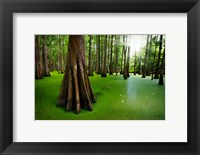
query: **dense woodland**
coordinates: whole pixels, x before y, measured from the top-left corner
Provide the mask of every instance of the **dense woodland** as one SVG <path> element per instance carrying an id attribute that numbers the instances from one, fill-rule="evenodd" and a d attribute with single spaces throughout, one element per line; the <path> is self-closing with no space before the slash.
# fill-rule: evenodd
<path id="1" fill-rule="evenodd" d="M 103 78 L 110 76 L 122 76 L 125 81 L 132 76 L 140 75 L 142 79 L 147 77 L 145 76 L 151 76 L 151 80 L 158 79 L 158 85 L 163 85 L 164 81 L 163 78 L 165 74 L 165 35 L 140 35 L 139 49 L 135 48 L 134 44 L 138 44 L 138 41 L 133 39 L 135 35 L 82 35 L 35 35 L 35 79 L 43 79 L 43 77 L 47 77 L 51 78 L 51 71 L 56 71 L 60 74 L 64 74 L 64 76 L 60 90 L 58 102 L 58 105 L 65 105 L 67 111 L 74 109 L 76 113 L 79 113 L 81 108 L 92 110 L 91 103 L 97 102 L 91 88 L 90 82 L 88 76 L 94 76 L 94 74 L 99 74 Z"/>

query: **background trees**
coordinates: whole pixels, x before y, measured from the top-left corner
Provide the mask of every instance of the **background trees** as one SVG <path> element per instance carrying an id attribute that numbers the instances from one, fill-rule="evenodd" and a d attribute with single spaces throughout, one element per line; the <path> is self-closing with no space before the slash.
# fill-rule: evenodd
<path id="1" fill-rule="evenodd" d="M 86 63 L 87 75 L 91 76 L 95 74 L 93 73 L 101 74 L 102 77 L 106 77 L 108 74 L 112 76 L 114 72 L 116 75 L 123 74 L 124 79 L 128 78 L 130 74 L 133 75 L 140 75 L 144 78 L 151 75 L 151 80 L 160 78 L 162 79 L 165 73 L 165 69 L 164 65 L 165 61 L 165 35 L 84 35 L 84 51 L 85 59 Z M 50 71 L 56 70 L 60 73 L 64 73 L 66 67 L 67 61 L 66 57 L 68 52 L 69 44 L 69 35 L 35 35 L 35 78 L 40 79 L 46 76 L 50 76 Z"/>

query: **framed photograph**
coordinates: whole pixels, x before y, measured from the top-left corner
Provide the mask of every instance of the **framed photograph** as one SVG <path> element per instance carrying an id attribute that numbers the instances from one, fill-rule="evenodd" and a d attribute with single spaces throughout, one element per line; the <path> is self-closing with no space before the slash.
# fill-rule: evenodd
<path id="1" fill-rule="evenodd" d="M 165 87 L 164 83 L 166 75 L 165 72 L 165 42 L 166 38 L 164 34 L 144 35 L 137 34 L 133 35 L 116 34 L 98 35 L 93 34 L 87 35 L 65 35 L 35 35 L 35 93 L 35 120 L 165 120 Z M 80 39 L 82 40 L 79 51 L 75 52 L 78 45 L 73 45 L 73 41 L 77 41 Z M 47 110 L 52 104 L 52 110 Z M 47 91 L 45 84 L 50 88 Z M 58 115 L 51 115 L 55 112 Z M 74 15 L 73 21 L 76 18 Z M 109 29 L 107 25 L 106 29 Z M 163 69 L 163 75 L 161 72 Z M 99 105 L 101 107 L 95 107 Z"/>
<path id="2" fill-rule="evenodd" d="M 41 1 L 33 0 L 11 0 L 7 1 L 1 0 L 0 5 L 1 14 L 0 41 L 0 76 L 0 94 L 1 102 L 0 115 L 1 119 L 0 138 L 1 154 L 83 154 L 87 153 L 94 154 L 200 154 L 199 139 L 199 108 L 198 97 L 199 85 L 198 78 L 200 74 L 198 70 L 199 50 L 199 0 L 189 1 L 182 0 L 176 1 L 165 0 L 161 1 L 137 1 L 133 0 L 127 1 L 116 0 L 106 1 L 96 1 L 45 0 Z"/>

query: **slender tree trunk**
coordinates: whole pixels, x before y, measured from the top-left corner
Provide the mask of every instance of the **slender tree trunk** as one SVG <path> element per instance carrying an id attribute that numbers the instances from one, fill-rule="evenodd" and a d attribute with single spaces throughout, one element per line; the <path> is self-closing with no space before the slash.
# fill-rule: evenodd
<path id="1" fill-rule="evenodd" d="M 160 39 L 159 48 L 158 58 L 157 61 L 155 74 L 154 79 L 158 79 L 159 77 L 158 76 L 160 64 L 160 59 L 162 47 L 162 41 L 163 35 L 160 35 Z"/>
<path id="2" fill-rule="evenodd" d="M 59 74 L 60 74 L 59 70 L 60 70 L 59 57 L 60 54 L 59 51 L 60 53 L 59 48 L 59 42 L 56 48 L 57 48 L 56 51 L 57 49 L 56 62 L 56 69 L 58 73 Z"/>
<path id="3" fill-rule="evenodd" d="M 109 66 L 110 62 L 109 64 L 110 58 L 110 52 L 109 54 L 110 48 L 110 35 L 107 35 L 107 56 L 106 61 L 107 59 L 106 66 L 106 73 L 109 73 L 110 68 Z"/>
<path id="4" fill-rule="evenodd" d="M 161 63 L 160 72 L 160 76 L 159 80 L 158 85 L 163 85 L 164 83 L 163 78 L 164 70 L 165 56 L 165 48 L 164 48 L 162 62 Z"/>
<path id="5" fill-rule="evenodd" d="M 88 78 L 86 65 L 85 56 L 84 39 L 82 35 L 70 35 L 69 38 L 69 47 L 67 57 L 67 61 L 64 78 L 63 79 L 61 87 L 58 101 L 58 105 L 61 105 L 66 107 L 66 111 L 74 110 L 77 115 L 81 110 L 81 108 L 86 109 L 90 111 L 92 111 L 92 104 L 90 103 L 95 103 L 96 101 Z"/>
<path id="6" fill-rule="evenodd" d="M 104 36 L 102 36 L 104 35 L 100 36 L 100 40 L 101 52 L 101 75 L 103 71 L 104 59 L 104 41 L 103 43 L 104 39 Z"/>
<path id="7" fill-rule="evenodd" d="M 58 71 L 59 75 L 61 73 L 63 73 L 63 69 L 62 62 L 63 64 L 62 59 L 62 49 L 61 42 L 61 38 L 62 37 L 58 36 L 59 44 L 59 48 L 58 52 L 59 50 L 58 55 L 58 60 L 59 58 L 58 65 Z"/>
<path id="8" fill-rule="evenodd" d="M 97 74 L 100 74 L 101 73 L 100 60 L 100 52 L 101 54 L 100 49 L 100 35 L 97 35 Z"/>
<path id="9" fill-rule="evenodd" d="M 140 52 L 139 63 L 139 75 L 142 75 L 142 59 L 141 54 Z M 141 47 L 140 50 L 141 52 Z"/>
<path id="10" fill-rule="evenodd" d="M 129 67 L 130 61 L 129 63 L 130 59 L 130 46 L 128 46 L 128 50 L 127 61 L 127 77 L 130 77 L 129 72 Z"/>
<path id="11" fill-rule="evenodd" d="M 65 67 L 67 59 L 66 60 L 68 48 L 68 36 L 65 37 L 63 37 L 63 42 L 62 46 L 63 52 L 62 56 L 64 57 L 62 57 L 63 61 L 63 71 L 65 74 Z M 66 47 L 66 48 L 65 49 L 65 47 Z"/>
<path id="12" fill-rule="evenodd" d="M 40 50 L 40 42 L 39 37 L 37 34 L 35 37 L 35 79 L 39 79 L 43 78 L 42 69 L 42 65 L 40 53 L 41 53 Z"/>
<path id="13" fill-rule="evenodd" d="M 102 72 L 101 77 L 107 77 L 106 73 L 107 73 L 106 67 L 106 63 L 107 59 L 106 60 L 107 54 L 107 35 L 105 35 L 104 46 L 104 55 L 103 68 Z"/>
<path id="14" fill-rule="evenodd" d="M 146 49 L 144 62 L 144 66 L 143 71 L 142 78 L 145 78 L 146 77 L 146 73 L 147 59 L 148 49 L 148 45 L 149 35 L 147 35 L 147 38 Z"/>
<path id="15" fill-rule="evenodd" d="M 113 71 L 112 60 L 113 46 L 113 35 L 111 35 L 111 43 L 110 47 L 111 45 L 110 58 L 110 73 L 108 74 L 113 75 Z"/>
<path id="16" fill-rule="evenodd" d="M 115 72 L 117 76 L 118 73 L 118 53 L 119 47 L 118 46 L 119 36 L 116 35 L 115 38 L 116 43 L 115 48 Z"/>
<path id="17" fill-rule="evenodd" d="M 93 76 L 92 67 L 92 35 L 90 35 L 89 44 L 89 54 L 88 67 L 88 76 Z"/>
<path id="18" fill-rule="evenodd" d="M 43 76 L 50 76 L 50 74 L 48 64 L 47 51 L 46 36 L 45 34 L 43 37 L 43 68 L 44 66 L 43 71 Z"/>
<path id="19" fill-rule="evenodd" d="M 65 51 L 64 46 L 65 48 L 65 41 L 64 43 L 65 39 L 63 36 L 62 45 L 62 64 L 63 62 L 62 66 L 62 70 L 64 74 L 64 65 L 66 64 L 65 61 L 66 63 L 65 58 Z"/>
<path id="20" fill-rule="evenodd" d="M 136 75 L 136 52 L 135 50 L 135 54 L 134 67 L 134 75 Z"/>
<path id="21" fill-rule="evenodd" d="M 149 76 L 150 74 L 150 69 L 151 55 L 151 48 L 152 44 L 151 46 L 152 39 L 152 35 L 150 35 L 150 40 L 148 44 L 149 44 L 148 56 L 147 61 L 147 68 L 146 75 Z"/>
<path id="22" fill-rule="evenodd" d="M 127 61 L 126 63 L 127 59 L 126 61 L 127 57 L 126 56 L 127 52 L 126 54 L 127 49 L 125 41 L 127 39 L 125 35 L 123 37 L 123 43 L 124 57 L 124 76 L 123 74 L 124 79 L 127 79 L 127 73 L 128 75 L 127 70 Z"/>
<path id="23" fill-rule="evenodd" d="M 55 55 L 55 57 L 52 63 L 53 63 L 53 70 L 57 70 L 57 57 Z"/>
<path id="24" fill-rule="evenodd" d="M 121 65 L 121 69 L 120 74 L 122 75 L 124 73 L 123 70 L 123 65 L 124 53 L 124 47 L 123 45 L 122 54 Z"/>
<path id="25" fill-rule="evenodd" d="M 126 50 L 127 50 L 125 46 L 124 51 L 124 74 L 123 75 L 124 79 L 127 79 L 127 69 L 126 56 Z"/>
<path id="26" fill-rule="evenodd" d="M 157 40 L 158 36 L 156 36 L 155 43 L 154 56 L 152 64 L 152 75 L 151 80 L 153 80 L 154 71 L 154 67 L 156 55 L 157 51 L 156 53 L 157 44 Z"/>

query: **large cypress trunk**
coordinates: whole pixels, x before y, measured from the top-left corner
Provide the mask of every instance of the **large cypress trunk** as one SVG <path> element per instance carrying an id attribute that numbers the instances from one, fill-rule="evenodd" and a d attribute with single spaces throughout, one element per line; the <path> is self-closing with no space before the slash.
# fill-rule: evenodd
<path id="1" fill-rule="evenodd" d="M 46 36 L 45 34 L 43 37 L 43 68 L 44 66 L 43 71 L 43 76 L 50 76 L 50 74 L 48 64 L 47 51 Z"/>
<path id="2" fill-rule="evenodd" d="M 101 77 L 107 77 L 107 73 L 106 75 L 107 72 L 106 67 L 107 58 L 106 60 L 107 56 L 107 35 L 105 35 L 104 46 L 104 53 L 103 66 Z"/>
<path id="3" fill-rule="evenodd" d="M 160 65 L 160 59 L 162 47 L 162 41 L 163 35 L 160 35 L 160 39 L 159 48 L 158 58 L 157 61 L 155 74 L 154 79 L 158 79 L 159 77 L 158 76 Z"/>
<path id="4" fill-rule="evenodd" d="M 163 85 L 164 83 L 163 77 L 164 71 L 165 55 L 165 49 L 164 49 L 163 53 L 162 64 L 161 62 L 160 72 L 160 76 L 159 80 L 158 85 Z"/>
<path id="5" fill-rule="evenodd" d="M 39 37 L 37 34 L 35 37 L 35 79 L 39 79 L 43 78 L 42 65 L 42 63 L 40 55 L 40 44 Z"/>
<path id="6" fill-rule="evenodd" d="M 146 69 L 147 63 L 147 59 L 148 49 L 148 45 L 149 35 L 147 35 L 147 38 L 146 49 L 144 61 L 144 66 L 142 76 L 142 78 L 146 78 L 146 73 L 147 67 Z"/>
<path id="7" fill-rule="evenodd" d="M 77 115 L 81 110 L 81 108 L 86 109 L 90 111 L 92 111 L 92 103 L 95 103 L 96 101 L 88 78 L 86 65 L 85 56 L 84 39 L 82 35 L 70 35 L 69 38 L 69 46 L 68 50 L 67 61 L 64 78 L 63 79 L 61 87 L 58 101 L 58 105 L 62 105 L 66 107 L 66 111 L 74 110 Z"/>

